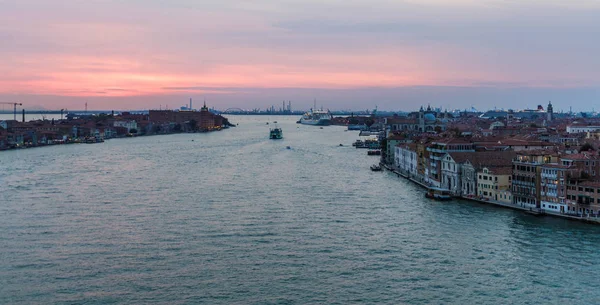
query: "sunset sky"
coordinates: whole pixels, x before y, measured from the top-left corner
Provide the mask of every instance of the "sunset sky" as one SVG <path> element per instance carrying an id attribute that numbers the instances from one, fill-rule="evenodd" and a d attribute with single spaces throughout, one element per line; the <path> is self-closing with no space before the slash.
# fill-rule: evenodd
<path id="1" fill-rule="evenodd" d="M 263 108 L 290 99 L 296 109 L 308 109 L 314 99 L 330 109 L 362 109 L 375 107 L 393 110 L 411 110 L 428 103 L 450 109 L 474 106 L 481 109 L 534 107 L 552 100 L 558 109 L 600 109 L 600 2 L 580 0 L 565 1 L 545 0 L 528 1 L 482 0 L 293 0 L 267 1 L 127 0 L 0 0 L 0 102 L 23 102 L 25 108 L 82 109 L 87 101 L 91 109 L 141 109 L 182 106 L 191 97 L 199 102 L 204 99 L 217 108 Z"/>

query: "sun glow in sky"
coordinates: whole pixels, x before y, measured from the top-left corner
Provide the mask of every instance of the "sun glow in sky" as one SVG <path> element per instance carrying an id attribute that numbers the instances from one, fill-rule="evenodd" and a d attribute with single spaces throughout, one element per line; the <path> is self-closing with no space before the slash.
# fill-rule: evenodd
<path id="1" fill-rule="evenodd" d="M 285 1 L 105 0 L 74 1 L 70 0 L 0 0 L 0 99 L 11 101 L 17 99 L 27 105 L 48 108 L 76 107 L 88 100 L 96 110 L 125 106 L 129 108 L 151 108 L 161 104 L 184 104 L 188 97 L 206 98 L 218 107 L 264 107 L 284 100 L 305 101 L 308 106 L 314 97 L 335 108 L 362 108 L 375 104 L 392 109 L 413 109 L 415 104 L 431 103 L 456 108 L 474 104 L 490 107 L 503 101 L 508 107 L 556 100 L 560 103 L 593 107 L 599 101 L 600 73 L 600 40 L 600 5 L 594 1 L 502 1 L 498 0 L 426 1 L 347 0 L 343 1 Z"/>

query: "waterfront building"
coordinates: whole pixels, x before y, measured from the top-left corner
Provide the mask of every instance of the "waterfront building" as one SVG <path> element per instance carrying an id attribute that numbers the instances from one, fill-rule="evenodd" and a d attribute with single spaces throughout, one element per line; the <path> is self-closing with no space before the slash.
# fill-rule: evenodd
<path id="1" fill-rule="evenodd" d="M 476 186 L 477 182 L 477 170 L 473 163 L 469 159 L 462 165 L 461 182 L 461 192 L 462 196 L 472 197 L 477 195 L 477 190 Z"/>
<path id="2" fill-rule="evenodd" d="M 512 197 L 509 191 L 512 177 L 512 167 L 510 166 L 488 167 L 484 167 L 479 171 L 477 173 L 478 196 L 497 201 L 508 202 L 512 202 Z"/>
<path id="3" fill-rule="evenodd" d="M 540 182 L 540 191 L 541 209 L 545 211 L 560 213 L 568 213 L 571 209 L 568 208 L 568 204 L 566 201 L 568 179 L 576 176 L 577 170 L 570 166 L 560 164 L 550 163 L 541 165 Z"/>
<path id="4" fill-rule="evenodd" d="M 574 214 L 585 217 L 590 216 L 598 217 L 600 213 L 600 181 L 580 181 L 580 179 L 570 179 L 569 183 L 567 186 L 567 197 L 566 201 L 568 208 L 568 213 Z"/>
<path id="5" fill-rule="evenodd" d="M 167 128 L 173 128 L 176 124 L 182 125 L 186 123 L 195 123 L 195 128 L 196 128 L 202 131 L 207 131 L 221 128 L 221 127 L 225 121 L 222 116 L 210 112 L 205 103 L 200 111 L 183 111 L 161 110 L 149 110 L 149 121 L 154 124 L 158 124 L 173 123 L 174 125 Z"/>
<path id="6" fill-rule="evenodd" d="M 130 130 L 138 130 L 138 125 L 136 121 L 134 120 L 116 120 L 113 122 L 113 126 L 116 127 L 121 127 L 126 128 L 128 133 L 132 131 Z"/>
<path id="7" fill-rule="evenodd" d="M 386 150 L 381 153 L 383 153 L 382 158 L 386 164 L 394 164 L 395 152 L 396 147 L 400 144 L 413 142 L 404 135 L 402 134 L 391 134 L 387 139 L 386 143 L 386 147 L 382 148 Z"/>
<path id="8" fill-rule="evenodd" d="M 445 154 L 441 162 L 441 187 L 450 190 L 453 195 L 462 195 L 462 184 L 461 178 L 462 166 L 467 160 L 471 159 L 476 152 L 454 152 Z"/>
<path id="9" fill-rule="evenodd" d="M 395 151 L 394 156 L 395 161 L 394 163 L 395 167 L 403 173 L 411 177 L 416 177 L 418 174 L 417 168 L 418 166 L 418 158 L 416 148 L 416 144 L 400 144 L 395 147 Z"/>
<path id="10" fill-rule="evenodd" d="M 416 152 L 418 160 L 417 163 L 417 175 L 421 181 L 419 182 L 424 182 L 428 174 L 429 153 L 427 149 L 431 141 L 427 138 L 421 140 L 416 142 Z"/>
<path id="11" fill-rule="evenodd" d="M 512 159 L 517 155 L 512 151 L 485 151 L 483 152 L 457 152 L 449 153 L 443 158 L 442 165 L 442 187 L 449 189 L 456 195 L 469 196 L 479 195 L 478 190 L 479 182 L 478 175 L 485 167 L 489 172 L 504 171 L 500 168 L 511 168 Z M 504 190 L 504 186 L 499 186 L 498 190 Z M 504 178 L 498 176 L 502 182 Z M 493 198 L 497 197 L 495 192 Z"/>
<path id="12" fill-rule="evenodd" d="M 555 152 L 546 150 L 541 150 L 539 151 L 524 151 L 518 152 L 516 157 L 513 161 L 512 180 L 513 203 L 530 208 L 540 208 L 541 199 L 540 194 L 540 180 L 541 166 L 550 163 L 557 163 L 558 159 L 558 156 Z"/>
<path id="13" fill-rule="evenodd" d="M 431 145 L 426 149 L 429 153 L 428 174 L 425 178 L 428 183 L 439 188 L 441 185 L 441 162 L 447 153 L 458 152 L 473 152 L 475 151 L 473 143 L 470 142 L 463 139 L 455 138 L 432 141 Z"/>

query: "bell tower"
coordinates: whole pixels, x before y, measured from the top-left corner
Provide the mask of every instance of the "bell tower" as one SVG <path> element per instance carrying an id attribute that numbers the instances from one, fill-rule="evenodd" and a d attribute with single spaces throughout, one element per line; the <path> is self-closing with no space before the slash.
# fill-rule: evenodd
<path id="1" fill-rule="evenodd" d="M 549 122 L 553 120 L 553 107 L 551 103 L 551 101 L 549 101 L 549 103 L 547 107 L 547 119 L 545 119 Z"/>

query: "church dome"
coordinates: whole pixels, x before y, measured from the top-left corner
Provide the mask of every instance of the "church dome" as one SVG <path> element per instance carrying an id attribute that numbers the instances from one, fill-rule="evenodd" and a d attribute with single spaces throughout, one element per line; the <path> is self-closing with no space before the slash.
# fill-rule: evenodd
<path id="1" fill-rule="evenodd" d="M 436 119 L 435 115 L 431 113 L 428 113 L 424 115 L 424 120 L 427 121 L 435 121 Z"/>

